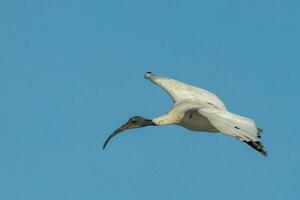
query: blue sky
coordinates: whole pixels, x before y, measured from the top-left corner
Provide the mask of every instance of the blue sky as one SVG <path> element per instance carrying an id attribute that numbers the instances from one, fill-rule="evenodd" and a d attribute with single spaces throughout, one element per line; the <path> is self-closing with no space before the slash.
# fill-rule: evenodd
<path id="1" fill-rule="evenodd" d="M 298 119 L 300 94 L 299 89 L 300 3 L 296 0 L 242 1 L 238 0 L 184 1 L 163 0 L 155 1 L 80 1 L 76 0 L 30 1 L 1 0 L 0 5 L 0 169 L 0 199 L 24 199 L 81 199 L 152 199 L 274 199 L 299 199 L 300 153 Z M 172 102 L 163 90 L 142 78 L 145 71 L 151 71 L 156 74 L 170 77 L 211 90 L 223 99 L 230 111 L 255 119 L 259 127 L 264 129 L 263 142 L 269 153 L 269 157 L 265 158 L 244 144 L 232 138 L 216 134 L 196 134 L 178 126 L 150 127 L 129 131 L 113 139 L 104 152 L 101 147 L 107 136 L 131 116 L 140 115 L 151 118 L 161 115 L 170 109 Z"/>

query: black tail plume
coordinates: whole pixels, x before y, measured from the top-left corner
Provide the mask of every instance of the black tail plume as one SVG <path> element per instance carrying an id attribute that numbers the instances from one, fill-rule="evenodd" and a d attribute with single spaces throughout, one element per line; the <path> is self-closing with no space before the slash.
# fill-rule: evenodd
<path id="1" fill-rule="evenodd" d="M 267 153 L 265 149 L 264 150 L 264 146 L 260 143 L 262 142 L 256 141 L 247 141 L 249 142 L 245 142 L 254 149 L 261 153 L 263 155 L 267 157 Z"/>

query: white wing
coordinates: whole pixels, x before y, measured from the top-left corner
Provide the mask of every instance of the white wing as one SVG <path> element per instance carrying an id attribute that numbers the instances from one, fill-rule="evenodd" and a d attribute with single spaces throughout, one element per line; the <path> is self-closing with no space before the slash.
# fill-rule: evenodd
<path id="1" fill-rule="evenodd" d="M 212 108 L 206 108 L 204 109 L 198 109 L 199 113 L 207 118 L 211 124 L 221 132 L 239 139 L 241 141 L 246 143 L 259 152 L 265 156 L 267 156 L 267 152 L 264 147 L 259 140 L 260 136 L 261 129 L 257 128 L 254 121 L 250 119 L 240 116 L 231 113 L 225 110 L 221 110 Z"/>
<path id="2" fill-rule="evenodd" d="M 211 108 L 208 108 L 204 109 L 198 109 L 199 114 L 200 114 L 206 117 L 213 126 L 219 130 L 219 131 L 231 136 L 235 137 L 242 141 L 248 142 L 249 141 L 258 141 L 259 133 L 254 121 L 250 119 L 240 116 L 234 114 L 224 110 L 222 110 Z"/>
<path id="3" fill-rule="evenodd" d="M 222 101 L 214 94 L 204 89 L 203 89 L 187 84 L 181 82 L 173 79 L 162 77 L 155 76 L 148 72 L 148 73 L 145 74 L 145 78 L 150 80 L 154 83 L 160 86 L 170 95 L 173 100 L 175 104 L 180 102 L 187 101 L 192 101 L 199 104 L 201 109 L 202 108 L 217 108 L 222 110 L 226 110 L 226 107 Z"/>

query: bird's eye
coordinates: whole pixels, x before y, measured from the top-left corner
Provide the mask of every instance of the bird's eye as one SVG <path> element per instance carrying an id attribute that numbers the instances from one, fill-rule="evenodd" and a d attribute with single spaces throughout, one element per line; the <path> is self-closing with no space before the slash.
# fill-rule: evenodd
<path id="1" fill-rule="evenodd" d="M 136 123 L 136 121 L 135 120 L 131 120 L 132 123 Z"/>

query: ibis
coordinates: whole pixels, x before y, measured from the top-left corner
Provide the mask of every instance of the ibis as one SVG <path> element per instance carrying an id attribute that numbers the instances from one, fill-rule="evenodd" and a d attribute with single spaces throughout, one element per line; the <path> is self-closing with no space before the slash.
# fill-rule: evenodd
<path id="1" fill-rule="evenodd" d="M 267 152 L 260 141 L 262 129 L 257 127 L 254 120 L 234 114 L 228 111 L 221 99 L 211 92 L 207 90 L 184 83 L 170 78 L 157 76 L 148 71 L 144 76 L 147 79 L 158 85 L 168 93 L 172 99 L 174 104 L 170 111 L 163 115 L 153 119 L 149 119 L 139 116 L 132 117 L 123 125 L 112 133 L 103 144 L 103 150 L 107 146 L 108 142 L 115 136 L 128 129 L 139 128 L 149 126 L 158 126 L 174 124 L 193 131 L 204 132 L 218 133 L 220 132 L 224 134 L 235 138 L 247 144 L 260 153 L 265 156 L 267 156 Z"/>

